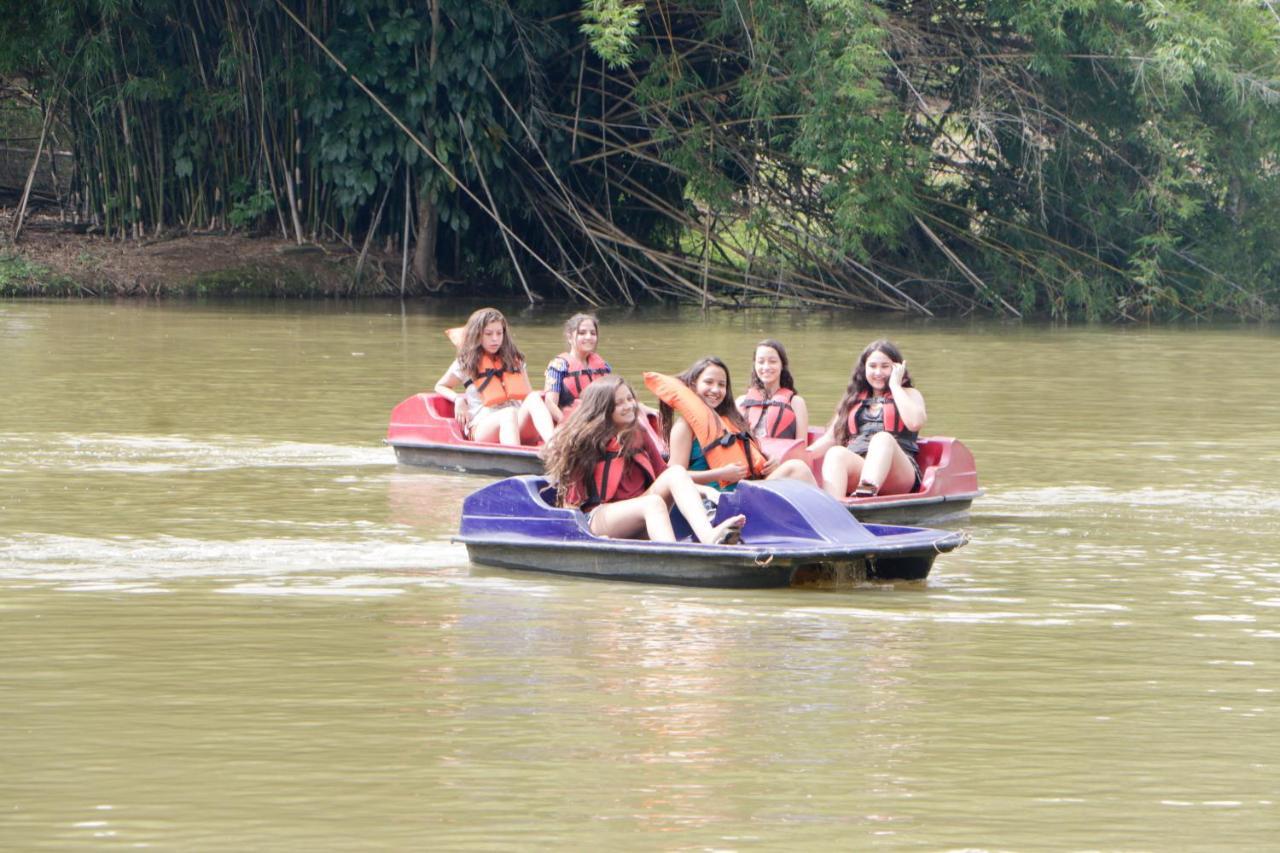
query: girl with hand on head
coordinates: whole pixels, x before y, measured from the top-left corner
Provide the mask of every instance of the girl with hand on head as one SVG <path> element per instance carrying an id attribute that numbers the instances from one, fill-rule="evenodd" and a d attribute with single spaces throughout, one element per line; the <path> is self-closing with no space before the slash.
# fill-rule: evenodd
<path id="1" fill-rule="evenodd" d="M 548 439 L 555 428 L 541 395 L 531 393 L 524 357 L 513 340 L 505 317 L 495 308 L 482 308 L 473 313 L 462 330 L 456 358 L 435 385 L 435 392 L 454 400 L 455 416 L 463 426 L 464 433 L 470 440 L 489 442 L 496 440 L 505 445 L 521 445 L 522 437 Z M 460 385 L 463 393 L 455 391 Z"/>
<path id="2" fill-rule="evenodd" d="M 663 433 L 668 443 L 670 463 L 687 467 L 695 482 L 709 484 L 719 490 L 730 490 L 742 479 L 796 478 L 817 485 L 809 467 L 799 460 L 778 461 L 766 458 L 748 429 L 747 423 L 733 401 L 727 365 L 719 358 L 709 356 L 701 359 L 676 378 L 695 393 L 697 401 L 676 404 L 681 407 L 676 418 L 676 408 L 664 399 L 660 408 Z M 688 419 L 723 424 L 720 438 L 710 447 L 703 447 Z"/>
<path id="3" fill-rule="evenodd" d="M 674 503 L 702 544 L 734 544 L 746 519 L 739 514 L 713 527 L 707 517 L 702 493 L 682 466 L 666 464 L 648 431 L 640 427 L 640 407 L 631 388 L 621 377 L 611 376 L 594 381 L 582 394 L 574 408 L 543 450 L 547 478 L 556 485 L 559 505 L 580 507 L 587 514 L 589 529 L 594 535 L 615 538 L 635 538 L 645 533 L 651 541 L 675 542 L 669 511 Z"/>
<path id="4" fill-rule="evenodd" d="M 611 373 L 611 367 L 597 352 L 599 330 L 597 317 L 588 313 L 578 313 L 569 318 L 563 330 L 569 349 L 552 359 L 547 368 L 543 396 L 554 423 L 560 424 L 590 384 L 598 379 Z"/>
<path id="5" fill-rule="evenodd" d="M 748 392 L 737 400 L 737 407 L 745 416 L 751 433 L 758 438 L 799 438 L 807 441 L 809 422 L 806 402 L 796 391 L 786 352 L 781 343 L 772 339 L 764 339 L 756 345 L 750 384 Z"/>
<path id="6" fill-rule="evenodd" d="M 822 467 L 824 490 L 835 497 L 868 497 L 880 494 L 901 494 L 913 491 L 920 485 L 920 473 L 915 457 L 918 450 L 918 435 L 926 421 L 925 401 L 921 393 L 914 387 L 904 359 L 895 345 L 886 340 L 877 340 L 866 347 L 855 364 L 848 387 L 826 432 L 808 449 L 815 454 L 824 453 Z"/>

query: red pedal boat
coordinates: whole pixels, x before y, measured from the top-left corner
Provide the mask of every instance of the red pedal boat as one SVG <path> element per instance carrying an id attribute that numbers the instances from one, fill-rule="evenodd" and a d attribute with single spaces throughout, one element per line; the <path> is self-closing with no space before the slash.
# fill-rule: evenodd
<path id="1" fill-rule="evenodd" d="M 881 495 L 863 498 L 846 497 L 842 502 L 860 520 L 899 524 L 931 524 L 957 520 L 967 514 L 974 498 L 981 496 L 973 454 L 960 440 L 952 437 L 921 437 L 916 459 L 921 472 L 921 485 L 911 493 Z M 769 457 L 800 458 L 809 464 L 817 480 L 821 482 L 822 460 L 809 454 L 806 447 L 819 439 L 824 431 L 815 428 L 810 430 L 807 442 L 796 439 L 766 439 L 762 443 Z"/>
<path id="2" fill-rule="evenodd" d="M 419 393 L 404 400 L 393 409 L 385 443 L 393 447 L 399 463 L 459 472 L 507 476 L 542 473 L 544 469 L 536 446 L 511 446 L 493 442 L 472 441 L 464 436 L 461 424 L 455 419 L 453 401 L 437 393 Z"/>
<path id="3" fill-rule="evenodd" d="M 439 394 L 433 392 L 416 394 L 404 400 L 393 409 L 385 442 L 394 448 L 398 462 L 409 465 L 429 467 L 456 472 L 508 476 L 543 473 L 543 464 L 538 455 L 541 444 L 514 446 L 493 442 L 474 441 L 465 437 L 460 423 L 455 419 L 453 401 Z M 649 428 L 657 432 L 656 418 L 650 415 Z M 665 449 L 665 444 L 658 437 L 657 445 Z"/>
<path id="4" fill-rule="evenodd" d="M 509 446 L 494 442 L 478 442 L 467 439 L 453 413 L 453 401 L 435 393 L 419 393 L 404 400 L 393 409 L 385 443 L 394 448 L 399 463 L 458 472 L 504 476 L 544 473 L 537 446 Z M 861 498 L 846 498 L 843 502 L 857 519 L 893 524 L 939 523 L 963 517 L 980 494 L 974 456 L 958 438 L 936 437 L 920 438 L 917 459 L 921 472 L 921 487 L 912 493 Z M 812 466 L 816 478 L 821 478 L 821 460 L 811 458 L 803 441 L 770 439 L 763 442 L 768 455 L 803 459 Z M 821 436 L 821 430 L 810 430 L 809 443 Z M 651 416 L 649 425 L 657 434 L 657 425 Z"/>

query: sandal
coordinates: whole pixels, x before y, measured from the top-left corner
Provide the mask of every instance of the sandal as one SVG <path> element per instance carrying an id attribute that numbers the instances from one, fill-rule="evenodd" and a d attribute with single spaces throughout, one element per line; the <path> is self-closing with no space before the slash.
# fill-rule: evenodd
<path id="1" fill-rule="evenodd" d="M 860 481 L 858 485 L 852 494 L 853 497 L 858 498 L 873 497 L 877 495 L 879 490 L 879 485 L 865 481 Z"/>

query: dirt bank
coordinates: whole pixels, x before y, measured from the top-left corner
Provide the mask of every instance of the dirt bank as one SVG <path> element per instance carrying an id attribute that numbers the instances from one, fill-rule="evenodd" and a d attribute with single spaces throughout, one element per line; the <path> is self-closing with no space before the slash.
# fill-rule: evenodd
<path id="1" fill-rule="evenodd" d="M 187 234 L 147 239 L 122 241 L 80 231 L 58 221 L 57 216 L 39 215 L 26 226 L 19 242 L 13 244 L 11 211 L 0 213 L 0 296 L 111 296 L 216 295 L 301 296 L 371 295 L 398 292 L 399 260 L 371 254 L 358 284 L 353 281 L 358 253 L 342 243 L 301 245 L 275 237 L 252 237 L 234 234 Z"/>

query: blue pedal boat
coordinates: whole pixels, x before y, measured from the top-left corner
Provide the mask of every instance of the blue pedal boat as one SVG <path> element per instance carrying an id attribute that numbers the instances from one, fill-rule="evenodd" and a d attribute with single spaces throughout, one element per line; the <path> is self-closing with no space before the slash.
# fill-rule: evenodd
<path id="1" fill-rule="evenodd" d="M 505 479 L 474 492 L 464 501 L 460 531 L 454 541 L 465 544 L 472 562 L 498 567 L 626 581 L 734 588 L 781 587 L 835 576 L 877 581 L 925 579 L 938 555 L 962 546 L 969 538 L 962 532 L 861 523 L 840 503 L 814 487 L 794 481 L 741 482 L 734 492 L 722 494 L 713 524 L 741 512 L 747 519 L 738 545 L 704 545 L 697 541 L 678 512 L 672 512 L 677 543 L 598 537 L 589 531 L 585 515 L 580 510 L 553 506 L 554 490 L 539 476 L 521 476 Z"/>

